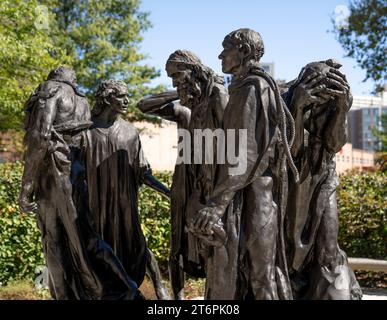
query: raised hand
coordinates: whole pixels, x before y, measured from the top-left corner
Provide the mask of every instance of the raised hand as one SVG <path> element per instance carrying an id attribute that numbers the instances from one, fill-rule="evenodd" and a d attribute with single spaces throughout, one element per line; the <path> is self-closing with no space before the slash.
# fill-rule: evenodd
<path id="1" fill-rule="evenodd" d="M 293 97 L 293 104 L 299 108 L 304 109 L 314 104 L 322 104 L 330 100 L 329 98 L 323 95 L 324 96 L 318 95 L 325 91 L 323 91 L 327 87 L 324 81 L 326 79 L 325 75 L 317 73 L 318 72 L 313 72 L 302 80 L 294 90 Z"/>
<path id="2" fill-rule="evenodd" d="M 292 103 L 298 108 L 304 110 L 314 105 L 320 105 L 332 100 L 337 99 L 339 101 L 343 100 L 347 101 L 350 96 L 350 89 L 344 74 L 332 66 L 326 73 L 313 72 L 300 81 L 298 85 L 294 90 Z"/>

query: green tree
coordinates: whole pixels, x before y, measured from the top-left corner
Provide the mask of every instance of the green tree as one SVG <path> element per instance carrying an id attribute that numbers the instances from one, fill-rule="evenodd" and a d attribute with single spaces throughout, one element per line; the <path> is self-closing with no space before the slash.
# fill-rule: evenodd
<path id="1" fill-rule="evenodd" d="M 140 44 L 143 39 L 142 33 L 152 26 L 148 18 L 148 13 L 140 12 L 140 0 L 111 0 L 107 1 L 93 0 L 76 1 L 72 0 L 45 0 L 44 3 L 51 8 L 56 15 L 56 21 L 58 29 L 54 39 L 57 45 L 65 49 L 68 56 L 72 56 L 72 64 L 77 74 L 80 86 L 84 88 L 87 93 L 92 93 L 102 79 L 114 78 L 125 81 L 128 85 L 130 96 L 130 115 L 136 117 L 142 114 L 134 107 L 138 100 L 146 94 L 158 92 L 164 88 L 161 86 L 151 89 L 146 84 L 159 75 L 159 71 L 148 65 L 140 63 L 146 58 L 145 54 L 140 53 Z"/>
<path id="2" fill-rule="evenodd" d="M 334 23 L 334 31 L 338 40 L 346 52 L 347 56 L 354 58 L 363 70 L 367 71 L 365 80 L 371 79 L 375 82 L 377 91 L 381 89 L 387 77 L 386 41 L 387 31 L 387 0 L 352 0 L 349 6 L 349 16 L 346 24 L 341 24 Z"/>
<path id="3" fill-rule="evenodd" d="M 49 71 L 60 64 L 69 62 L 64 55 L 64 51 L 55 47 L 49 35 L 49 29 L 39 27 L 39 4 L 37 0 L 2 0 L 0 3 L 0 77 L 1 81 L 0 92 L 0 130 L 11 129 L 9 128 L 21 129 L 21 124 L 23 116 L 23 104 L 39 82 L 46 78 Z M 48 24 L 53 20 L 53 15 L 47 14 Z"/>
<path id="4" fill-rule="evenodd" d="M 67 65 L 73 67 L 77 74 L 80 86 L 92 99 L 92 93 L 101 79 L 115 78 L 127 82 L 131 96 L 129 117 L 137 119 L 145 117 L 134 107 L 138 100 L 145 95 L 163 90 L 163 85 L 152 89 L 146 84 L 159 75 L 158 71 L 142 62 L 147 57 L 140 52 L 140 44 L 143 39 L 141 34 L 151 26 L 147 13 L 140 12 L 140 0 L 84 0 L 80 1 L 68 0 L 1 0 L 0 5 L 0 77 L 2 85 L 0 89 L 0 130 L 11 129 L 20 129 L 23 116 L 23 104 L 39 83 L 46 78 L 50 70 L 60 65 Z M 43 9 L 43 15 L 38 12 Z"/>

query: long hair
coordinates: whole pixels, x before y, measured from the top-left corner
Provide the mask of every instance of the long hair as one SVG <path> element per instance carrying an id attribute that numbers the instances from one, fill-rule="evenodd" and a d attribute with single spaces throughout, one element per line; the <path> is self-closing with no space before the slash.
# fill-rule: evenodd
<path id="1" fill-rule="evenodd" d="M 218 75 L 210 68 L 203 64 L 198 56 L 191 51 L 182 49 L 183 50 L 177 50 L 170 55 L 166 64 L 166 70 L 168 65 L 175 64 L 181 70 L 187 69 L 191 70 L 191 76 L 190 83 L 193 92 L 196 98 L 196 100 L 192 109 L 191 120 L 191 126 L 193 125 L 197 128 L 202 128 L 201 124 L 206 116 L 206 105 L 203 101 L 210 95 L 214 83 L 224 85 L 224 78 Z"/>

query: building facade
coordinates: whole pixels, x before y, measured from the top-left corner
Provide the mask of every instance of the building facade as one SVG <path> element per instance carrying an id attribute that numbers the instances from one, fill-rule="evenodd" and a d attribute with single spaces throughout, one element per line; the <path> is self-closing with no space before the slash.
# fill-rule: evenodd
<path id="1" fill-rule="evenodd" d="M 387 92 L 385 91 L 378 96 L 354 96 L 353 105 L 348 114 L 348 137 L 350 144 L 352 142 L 353 148 L 366 150 L 369 151 L 377 151 L 380 147 L 380 143 L 373 133 L 374 129 L 383 130 L 381 118 L 383 114 L 387 114 Z"/>
<path id="2" fill-rule="evenodd" d="M 355 169 L 358 170 L 369 170 L 375 166 L 375 152 L 359 149 L 354 148 L 351 143 L 347 143 L 336 155 L 335 159 L 336 161 L 336 170 L 340 175 L 346 171 Z"/>

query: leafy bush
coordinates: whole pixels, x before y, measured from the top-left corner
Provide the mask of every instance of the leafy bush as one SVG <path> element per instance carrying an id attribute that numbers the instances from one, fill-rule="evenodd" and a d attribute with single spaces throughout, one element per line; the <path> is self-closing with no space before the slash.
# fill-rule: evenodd
<path id="1" fill-rule="evenodd" d="M 40 232 L 37 226 L 35 217 L 21 212 L 18 206 L 17 201 L 20 189 L 23 164 L 19 162 L 8 163 L 0 164 L 0 286 L 5 285 L 7 282 L 27 278 L 33 278 L 36 268 L 45 264 L 41 244 Z M 163 197 L 147 187 L 142 187 L 140 192 L 139 201 L 139 210 L 141 218 L 143 230 L 151 249 L 160 263 L 161 267 L 166 268 L 169 253 L 170 223 L 170 209 L 169 200 Z M 154 174 L 162 181 L 170 187 L 172 174 L 166 172 Z"/>
<path id="2" fill-rule="evenodd" d="M 40 235 L 39 231 L 36 224 L 36 220 L 34 216 L 21 213 L 18 207 L 17 200 L 19 194 L 22 171 L 23 167 L 19 161 L 12 163 L 0 164 L 0 286 L 5 284 L 11 280 L 17 280 L 25 278 L 32 278 L 36 267 L 44 264 Z"/>
<path id="3" fill-rule="evenodd" d="M 387 259 L 387 183 L 387 176 L 386 172 L 356 172 L 354 171 L 342 176 L 338 190 L 338 201 L 340 228 L 339 231 L 339 241 L 340 245 L 346 252 L 348 256 L 355 257 L 365 257 L 379 259 Z"/>
<path id="4" fill-rule="evenodd" d="M 161 268 L 165 270 L 166 269 L 169 256 L 170 240 L 170 201 L 153 190 L 145 186 L 140 189 L 139 202 L 139 212 L 141 220 L 142 229 L 147 240 L 147 243 L 149 247 L 155 255 Z M 154 174 L 159 180 L 169 187 L 171 186 L 172 180 L 172 173 L 168 172 L 160 172 Z"/>

